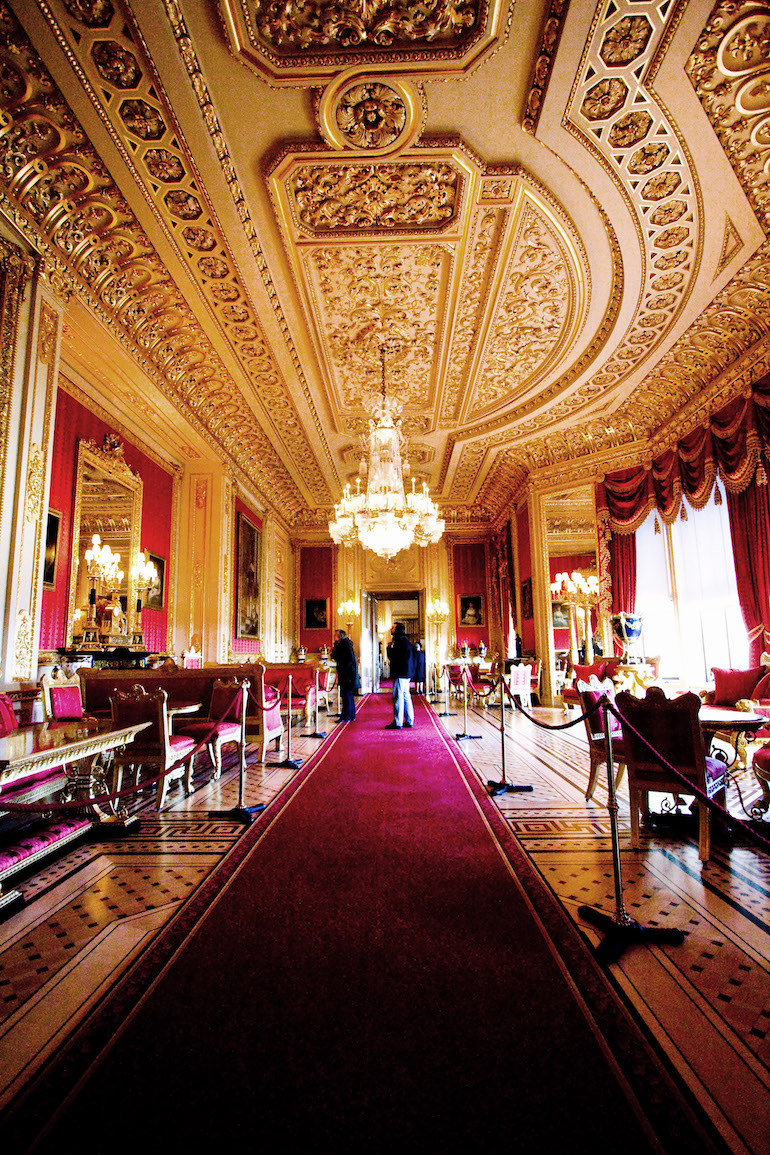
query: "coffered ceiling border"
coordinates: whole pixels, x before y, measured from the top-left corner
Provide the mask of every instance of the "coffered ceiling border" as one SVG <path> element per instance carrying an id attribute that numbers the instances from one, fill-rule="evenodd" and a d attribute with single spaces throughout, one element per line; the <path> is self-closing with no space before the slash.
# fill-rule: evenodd
<path id="1" fill-rule="evenodd" d="M 113 14 L 90 28 L 85 21 L 86 9 L 80 5 L 74 14 L 62 0 L 40 5 L 51 29 L 180 263 L 185 267 L 206 311 L 224 338 L 254 392 L 264 422 L 297 466 L 307 500 L 330 500 L 331 495 L 317 464 L 314 450 L 303 429 L 288 388 L 258 318 L 258 312 L 185 139 L 128 3 L 112 0 Z M 295 351 L 290 350 L 315 427 L 317 440 L 336 479 L 336 473 L 326 438 Z M 280 307 L 257 242 L 262 277 L 280 323 Z M 292 346 L 286 323 L 280 326 L 287 346 Z M 244 217 L 245 199 L 235 198 Z M 204 94 L 195 86 L 199 101 Z M 176 28 L 177 41 L 184 31 Z M 256 238 L 251 229 L 252 250 Z"/>

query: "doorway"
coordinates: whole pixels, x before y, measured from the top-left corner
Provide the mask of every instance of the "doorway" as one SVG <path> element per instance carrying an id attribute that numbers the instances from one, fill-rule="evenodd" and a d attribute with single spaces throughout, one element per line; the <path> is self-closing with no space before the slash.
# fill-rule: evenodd
<path id="1" fill-rule="evenodd" d="M 389 679 L 390 672 L 388 666 L 386 649 L 392 623 L 398 620 L 404 624 L 407 636 L 412 643 L 421 642 L 424 649 L 424 597 L 422 591 L 417 590 L 371 591 L 369 595 L 375 606 L 375 626 L 373 639 L 375 669 L 379 667 L 380 678 Z"/>

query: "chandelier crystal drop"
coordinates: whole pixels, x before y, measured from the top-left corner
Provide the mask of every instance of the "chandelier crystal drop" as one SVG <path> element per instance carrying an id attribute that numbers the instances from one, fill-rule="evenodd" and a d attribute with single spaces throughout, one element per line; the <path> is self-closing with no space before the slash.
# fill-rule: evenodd
<path id="1" fill-rule="evenodd" d="M 422 546 L 437 542 L 444 532 L 445 524 L 436 505 L 431 499 L 426 482 L 418 492 L 413 478 L 411 492 L 405 491 L 404 474 L 409 472 L 408 462 L 402 462 L 401 449 L 403 441 L 398 402 L 386 396 L 385 383 L 385 348 L 380 350 L 382 371 L 381 394 L 374 405 L 366 445 L 369 462 L 362 460 L 360 474 L 366 476 L 366 489 L 362 490 L 361 475 L 356 481 L 355 492 L 346 484 L 341 502 L 335 506 L 335 516 L 328 526 L 334 543 L 351 546 L 357 542 L 363 547 L 388 560 L 415 542 Z"/>

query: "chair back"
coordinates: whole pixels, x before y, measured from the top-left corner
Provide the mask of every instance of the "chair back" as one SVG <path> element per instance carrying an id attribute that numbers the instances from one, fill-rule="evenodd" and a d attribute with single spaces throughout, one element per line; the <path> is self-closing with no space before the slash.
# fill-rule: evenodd
<path id="1" fill-rule="evenodd" d="M 6 694 L 0 692 L 0 737 L 4 737 L 18 729 L 18 722 L 12 699 Z"/>
<path id="2" fill-rule="evenodd" d="M 530 688 L 532 666 L 528 664 L 520 664 L 522 665 L 512 666 L 509 678 L 509 687 L 512 693 L 525 691 L 528 695 Z"/>
<path id="3" fill-rule="evenodd" d="M 659 774 L 662 778 L 671 776 L 633 731 L 640 733 L 664 759 L 682 773 L 694 780 L 704 775 L 706 751 L 698 717 L 701 701 L 697 695 L 690 693 L 669 700 L 661 688 L 653 686 L 648 688 L 645 698 L 640 699 L 625 691 L 618 693 L 616 700 L 617 709 L 627 724 L 622 724 L 623 740 L 627 755 L 629 771 L 641 771 L 646 776 Z"/>
<path id="4" fill-rule="evenodd" d="M 247 697 L 251 683 L 249 679 L 234 678 L 230 679 L 218 679 L 213 683 L 209 711 L 209 721 L 239 721 L 244 720 Z"/>
<path id="5" fill-rule="evenodd" d="M 131 752 L 137 755 L 137 762 L 141 760 L 139 754 L 162 756 L 168 755 L 170 731 L 167 706 L 168 695 L 165 690 L 159 689 L 147 694 L 143 687 L 137 685 L 126 691 L 115 691 L 110 698 L 113 725 L 117 728 L 149 722 L 149 726 L 137 734 L 131 746 Z"/>
<path id="6" fill-rule="evenodd" d="M 58 666 L 52 673 L 44 675 L 40 683 L 42 692 L 44 713 L 46 720 L 60 721 L 83 718 L 84 712 L 80 679 L 77 673 L 67 677 Z"/>
<path id="7" fill-rule="evenodd" d="M 611 678 L 600 679 L 593 675 L 586 681 L 579 678 L 576 684 L 587 733 L 590 742 L 604 743 L 603 711 L 596 709 L 589 717 L 589 713 L 603 697 L 607 697 L 611 705 L 616 705 L 616 687 Z M 609 714 L 609 725 L 611 737 L 622 738 L 622 729 L 621 724 L 613 714 Z"/>

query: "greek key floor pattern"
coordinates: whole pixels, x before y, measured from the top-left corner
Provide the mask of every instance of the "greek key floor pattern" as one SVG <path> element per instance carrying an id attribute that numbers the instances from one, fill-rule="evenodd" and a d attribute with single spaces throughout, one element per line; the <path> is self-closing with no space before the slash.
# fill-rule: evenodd
<path id="1" fill-rule="evenodd" d="M 680 818 L 646 831 L 640 851 L 628 849 L 628 793 L 623 782 L 619 790 L 622 891 L 626 911 L 644 926 L 676 926 L 686 933 L 682 946 L 633 945 L 610 968 L 611 979 L 697 1102 L 706 1109 L 731 1151 L 770 1155 L 770 866 L 766 853 L 728 836 L 716 841 L 710 863 L 699 863 L 695 833 Z M 243 824 L 226 815 L 239 803 L 239 778 L 232 767 L 214 782 L 205 766 L 189 799 L 179 786 L 171 788 L 167 808 L 158 816 L 149 794 L 135 807 L 136 825 L 79 843 L 17 883 L 26 898 L 23 908 L 0 924 L 0 1111 L 12 1100 L 242 836 Z M 496 803 L 542 878 L 593 945 L 601 935 L 579 918 L 579 906 L 616 911 L 616 891 L 606 787 L 601 781 L 591 803 L 584 799 L 589 763 L 583 727 L 548 730 L 565 722 L 560 711 L 536 708 L 530 719 L 517 712 L 506 720 L 505 781 L 533 786 L 532 792 L 498 794 Z M 499 711 L 478 709 L 468 715 L 468 731 L 480 737 L 457 743 L 484 783 L 501 781 L 502 754 Z M 270 801 L 296 772 L 280 764 L 286 754 L 269 752 L 266 764 L 250 763 L 242 799 L 247 807 Z M 303 760 L 321 744 L 295 728 L 291 756 Z M 759 794 L 749 770 L 736 778 L 746 806 Z M 464 719 L 461 713 L 440 719 L 451 736 L 461 734 Z M 730 787 L 729 806 L 735 814 L 743 814 L 737 787 Z"/>

